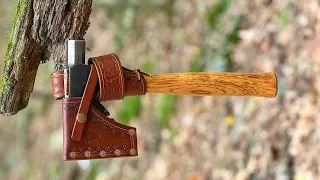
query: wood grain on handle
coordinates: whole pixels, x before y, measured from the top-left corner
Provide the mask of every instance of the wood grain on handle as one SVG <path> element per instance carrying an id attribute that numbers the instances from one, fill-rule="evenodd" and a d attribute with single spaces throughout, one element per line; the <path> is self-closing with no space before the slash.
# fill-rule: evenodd
<path id="1" fill-rule="evenodd" d="M 157 93 L 174 94 L 185 95 L 208 96 L 251 96 L 266 97 L 271 98 L 277 96 L 277 79 L 275 73 L 263 73 L 259 74 L 247 73 L 202 72 L 191 72 L 187 73 L 182 73 L 164 74 L 148 76 L 144 76 L 146 80 L 147 92 L 150 93 Z"/>

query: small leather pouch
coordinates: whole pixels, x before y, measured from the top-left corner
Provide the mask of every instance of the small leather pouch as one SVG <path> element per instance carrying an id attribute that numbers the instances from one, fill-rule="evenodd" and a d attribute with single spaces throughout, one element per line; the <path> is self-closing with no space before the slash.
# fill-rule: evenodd
<path id="1" fill-rule="evenodd" d="M 55 99 L 62 99 L 63 129 L 63 160 L 83 160 L 131 156 L 138 156 L 137 141 L 137 137 L 136 128 L 123 125 L 108 117 L 108 111 L 98 101 L 117 100 L 122 99 L 126 96 L 144 95 L 146 92 L 146 83 L 143 75 L 148 75 L 138 70 L 132 70 L 122 67 L 118 56 L 113 53 L 108 55 L 89 59 L 89 63 L 91 68 L 85 89 L 82 97 L 70 97 L 64 98 L 64 72 L 56 72 L 52 73 L 52 88 Z"/>

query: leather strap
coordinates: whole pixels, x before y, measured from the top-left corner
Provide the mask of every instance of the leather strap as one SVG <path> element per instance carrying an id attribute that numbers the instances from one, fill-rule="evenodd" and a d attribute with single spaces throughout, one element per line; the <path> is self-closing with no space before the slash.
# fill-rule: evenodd
<path id="1" fill-rule="evenodd" d="M 52 89 L 53 95 L 55 100 L 64 98 L 65 97 L 64 88 L 64 71 L 58 71 L 60 72 L 55 72 L 51 74 L 52 82 Z"/>
<path id="2" fill-rule="evenodd" d="M 134 70 L 134 71 L 123 67 L 123 71 L 125 79 L 125 94 L 126 96 L 145 95 L 146 93 L 146 89 L 145 85 L 146 83 L 145 79 L 143 75 L 151 76 L 149 74 L 142 72 L 138 69 Z"/>
<path id="3" fill-rule="evenodd" d="M 123 99 L 125 94 L 125 84 L 122 66 L 118 57 L 116 54 L 111 54 L 103 56 L 88 59 L 89 64 L 93 64 L 94 66 L 97 70 L 99 81 L 99 91 L 97 99 L 100 101 L 117 100 Z"/>
<path id="4" fill-rule="evenodd" d="M 76 118 L 73 129 L 71 138 L 77 141 L 80 141 L 81 139 L 84 127 L 87 120 L 87 116 L 95 90 L 98 81 L 98 77 L 97 72 L 94 66 L 92 64 L 91 66 L 91 70 L 86 86 L 81 102 Z"/>

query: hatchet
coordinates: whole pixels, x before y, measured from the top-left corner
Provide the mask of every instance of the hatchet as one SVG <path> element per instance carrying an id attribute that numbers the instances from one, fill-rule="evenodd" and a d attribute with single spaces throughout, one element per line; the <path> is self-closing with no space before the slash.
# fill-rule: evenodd
<path id="1" fill-rule="evenodd" d="M 112 100 L 120 100 L 127 96 L 145 95 L 147 93 L 159 93 L 183 95 L 204 96 L 254 96 L 271 98 L 277 96 L 277 79 L 275 73 L 261 73 L 257 74 L 251 73 L 204 72 L 193 72 L 151 75 L 138 69 L 132 70 L 122 67 L 118 56 L 114 54 L 91 58 L 85 63 L 85 40 L 69 40 L 67 43 L 67 60 L 64 72 L 56 72 L 52 73 L 52 83 L 54 99 L 62 99 L 64 150 L 63 156 L 65 160 L 93 159 L 102 158 L 133 156 L 138 155 L 136 128 L 123 125 L 108 117 L 109 113 L 100 102 Z"/>

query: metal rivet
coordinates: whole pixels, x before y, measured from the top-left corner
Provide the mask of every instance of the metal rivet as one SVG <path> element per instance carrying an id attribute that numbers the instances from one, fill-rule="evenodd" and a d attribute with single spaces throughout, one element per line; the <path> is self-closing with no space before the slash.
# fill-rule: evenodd
<path id="1" fill-rule="evenodd" d="M 85 151 L 84 153 L 85 157 L 90 157 L 91 155 L 90 151 Z"/>
<path id="2" fill-rule="evenodd" d="M 101 157 L 105 157 L 106 156 L 106 152 L 102 150 L 102 151 L 99 152 L 99 154 Z"/>
<path id="3" fill-rule="evenodd" d="M 136 150 L 134 149 L 132 149 L 129 151 L 130 155 L 136 155 Z"/>
<path id="4" fill-rule="evenodd" d="M 79 113 L 76 118 L 78 122 L 83 123 L 85 123 L 87 120 L 87 115 L 83 113 Z"/>
<path id="5" fill-rule="evenodd" d="M 114 153 L 116 156 L 120 156 L 121 155 L 121 151 L 117 149 L 117 150 L 114 151 Z"/>
<path id="6" fill-rule="evenodd" d="M 135 130 L 133 129 L 131 129 L 128 131 L 129 135 L 134 135 L 135 134 Z"/>
<path id="7" fill-rule="evenodd" d="M 75 158 L 76 154 L 75 152 L 70 152 L 69 155 L 70 158 Z"/>

